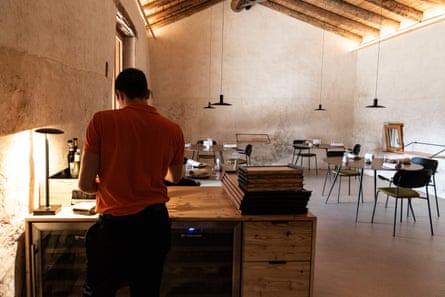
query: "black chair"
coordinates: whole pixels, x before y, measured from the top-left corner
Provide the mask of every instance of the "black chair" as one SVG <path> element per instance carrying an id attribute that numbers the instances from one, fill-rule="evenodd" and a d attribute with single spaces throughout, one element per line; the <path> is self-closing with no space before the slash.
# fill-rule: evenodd
<path id="1" fill-rule="evenodd" d="M 351 177 L 360 177 L 360 171 L 353 168 L 343 167 L 338 170 L 338 168 L 330 168 L 330 164 L 328 162 L 328 166 L 323 186 L 322 195 L 324 195 L 325 188 L 328 177 L 331 177 L 331 175 L 336 175 L 338 171 L 338 174 L 339 181 L 338 186 L 337 203 L 339 203 L 340 194 L 341 190 L 341 181 L 343 177 L 348 177 L 348 196 L 351 192 Z M 326 153 L 327 158 L 332 157 L 341 157 L 344 155 L 344 151 L 336 150 L 327 150 Z M 325 201 L 326 205 L 330 197 L 329 194 Z M 363 193 L 361 193 L 362 200 L 363 202 Z"/>
<path id="2" fill-rule="evenodd" d="M 209 160 L 213 160 L 214 163 L 216 163 L 216 155 L 214 151 L 210 151 L 202 150 L 198 147 L 197 152 L 197 161 L 199 161 L 202 159 Z M 198 140 L 197 142 L 198 146 L 200 146 L 204 145 L 204 140 Z M 212 140 L 212 144 L 215 145 L 218 143 L 214 140 Z M 194 155 L 194 153 L 192 156 L 193 159 Z"/>
<path id="3" fill-rule="evenodd" d="M 413 157 L 411 160 L 412 163 L 422 165 L 424 169 L 428 169 L 432 170 L 432 176 L 430 181 L 428 185 L 434 189 L 435 199 L 436 205 L 437 215 L 440 216 L 439 204 L 438 201 L 436 185 L 435 174 L 437 171 L 438 165 L 438 161 L 430 158 L 417 157 Z M 378 175 L 379 179 L 389 182 L 389 186 L 391 186 L 392 182 L 392 178 L 393 177 L 389 178 L 386 176 L 380 174 Z M 388 203 L 389 197 L 387 196 L 385 207 L 387 207 Z"/>
<path id="4" fill-rule="evenodd" d="M 311 168 L 310 163 L 310 159 L 313 158 L 315 159 L 315 163 L 316 175 L 318 175 L 318 173 L 317 154 L 312 152 L 310 146 L 308 145 L 306 140 L 305 140 L 298 139 L 293 141 L 293 147 L 294 149 L 291 163 L 297 165 L 297 164 L 300 159 L 300 165 L 303 169 L 303 159 L 306 158 L 308 159 L 308 168 L 309 174 Z"/>
<path id="5" fill-rule="evenodd" d="M 352 149 L 352 153 L 357 156 L 360 154 L 361 148 L 361 144 L 355 144 L 353 148 Z"/>
<path id="6" fill-rule="evenodd" d="M 252 144 L 247 144 L 244 150 L 244 151 L 238 152 L 245 155 L 245 163 L 248 165 L 246 166 L 250 166 L 251 162 L 251 159 L 250 159 L 252 152 L 253 148 Z"/>
<path id="7" fill-rule="evenodd" d="M 395 198 L 395 204 L 393 228 L 393 236 L 395 236 L 395 230 L 397 218 L 397 214 L 398 200 L 401 199 L 400 214 L 400 222 L 402 223 L 403 200 L 407 199 L 408 203 L 408 207 L 411 211 L 414 221 L 416 221 L 415 215 L 412 207 L 411 200 L 414 198 L 423 199 L 427 201 L 430 225 L 431 235 L 434 235 L 432 222 L 428 188 L 432 175 L 432 169 L 424 169 L 413 171 L 405 170 L 400 170 L 395 173 L 392 179 L 392 183 L 394 187 L 379 187 L 375 199 L 371 222 L 372 224 L 374 221 L 375 211 L 379 193 L 381 192 L 386 194 L 390 197 Z M 419 192 L 413 189 L 421 188 L 425 186 L 426 196 L 421 196 Z"/>
<path id="8" fill-rule="evenodd" d="M 327 150 L 326 152 L 326 156 L 327 158 L 332 157 L 342 157 L 344 154 L 344 150 Z M 324 196 L 325 188 L 328 177 L 331 178 L 332 172 L 333 169 L 332 169 L 330 164 L 328 162 L 327 167 L 327 169 L 324 181 L 322 193 L 322 196 Z"/>
<path id="9" fill-rule="evenodd" d="M 411 163 L 423 165 L 424 169 L 428 169 L 432 170 L 432 175 L 430 180 L 428 184 L 428 186 L 433 187 L 435 196 L 437 215 L 440 216 L 439 206 L 437 194 L 436 184 L 435 175 L 437 171 L 438 165 L 438 161 L 433 159 L 420 157 L 414 157 L 411 159 Z"/>
<path id="10" fill-rule="evenodd" d="M 245 164 L 248 166 L 252 165 L 251 164 L 251 156 L 253 148 L 252 144 L 247 144 L 245 148 L 242 150 L 238 150 L 238 153 L 244 155 L 245 155 L 245 159 L 235 158 L 231 158 L 226 161 L 230 164 L 234 164 L 237 160 L 239 165 L 244 164 Z"/>

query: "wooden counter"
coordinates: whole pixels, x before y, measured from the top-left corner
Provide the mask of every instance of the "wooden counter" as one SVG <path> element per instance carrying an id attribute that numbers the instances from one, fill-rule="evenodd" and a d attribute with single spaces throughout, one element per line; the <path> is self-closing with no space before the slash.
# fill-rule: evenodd
<path id="1" fill-rule="evenodd" d="M 212 222 L 216 224 L 231 221 L 238 222 L 241 227 L 241 238 L 240 243 L 234 246 L 234 250 L 240 260 L 238 270 L 242 272 L 234 278 L 237 290 L 232 296 L 252 297 L 301 296 L 312 296 L 316 231 L 316 217 L 310 213 L 303 215 L 242 215 L 225 191 L 223 187 L 180 187 L 174 186 L 169 188 L 170 200 L 167 204 L 172 221 L 191 221 Z M 82 238 L 86 229 L 96 220 L 96 216 L 79 215 L 73 214 L 70 207 L 64 207 L 56 216 L 35 216 L 31 215 L 25 220 L 28 297 L 34 297 L 42 296 L 44 277 L 38 264 L 44 256 L 43 248 L 39 247 L 41 234 L 50 234 L 68 230 L 78 232 L 74 238 Z M 78 254 L 82 249 L 81 243 L 77 249 Z M 83 263 L 79 263 L 81 268 Z"/>
<path id="2" fill-rule="evenodd" d="M 169 192 L 170 200 L 167 204 L 170 216 L 173 220 L 177 219 L 198 220 L 241 220 L 241 216 L 240 211 L 236 209 L 234 205 L 225 192 L 223 187 L 182 187 L 174 186 L 169 188 Z"/>

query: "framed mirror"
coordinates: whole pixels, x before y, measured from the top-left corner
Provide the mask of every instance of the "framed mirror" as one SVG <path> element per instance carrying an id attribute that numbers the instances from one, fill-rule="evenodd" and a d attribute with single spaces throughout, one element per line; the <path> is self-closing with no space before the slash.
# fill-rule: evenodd
<path id="1" fill-rule="evenodd" d="M 386 123 L 384 126 L 385 135 L 386 143 L 386 151 L 391 152 L 395 152 L 400 153 L 404 152 L 403 131 L 403 123 Z"/>

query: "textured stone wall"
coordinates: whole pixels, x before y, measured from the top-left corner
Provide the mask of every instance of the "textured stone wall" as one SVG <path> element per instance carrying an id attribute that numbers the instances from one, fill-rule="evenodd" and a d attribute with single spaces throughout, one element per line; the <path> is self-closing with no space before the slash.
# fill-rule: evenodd
<path id="1" fill-rule="evenodd" d="M 1 0 L 0 5 L 0 183 L 0 264 L 0 296 L 24 296 L 25 291 L 24 274 L 24 217 L 39 204 L 39 187 L 44 175 L 43 158 L 44 148 L 43 135 L 35 134 L 33 130 L 40 127 L 51 127 L 63 129 L 64 135 L 49 135 L 50 153 L 50 175 L 65 168 L 66 141 L 70 138 L 77 137 L 82 141 L 87 123 L 93 113 L 99 110 L 111 108 L 112 96 L 112 75 L 114 60 L 114 50 L 116 3 L 122 5 L 131 17 L 140 35 L 135 47 L 138 67 L 146 70 L 148 66 L 148 45 L 144 25 L 135 2 L 131 0 L 115 1 L 64 0 L 50 1 L 43 0 L 29 1 Z M 106 63 L 110 66 L 106 74 Z"/>
<path id="2" fill-rule="evenodd" d="M 120 2 L 132 18 L 138 32 L 135 57 L 137 67 L 147 71 L 154 96 L 152 103 L 164 114 L 182 125 L 188 143 L 209 136 L 221 142 L 235 142 L 235 133 L 266 133 L 271 135 L 272 144 L 254 145 L 253 163 L 287 163 L 291 158 L 293 138 L 320 138 L 324 142 L 341 141 L 348 145 L 361 142 L 363 151 L 380 154 L 384 144 L 383 123 L 389 121 L 405 122 L 405 140 L 445 143 L 443 131 L 445 53 L 444 22 L 382 42 L 379 88 L 379 100 L 389 108 L 382 110 L 369 110 L 364 108 L 374 97 L 376 47 L 353 51 L 351 42 L 326 32 L 323 76 L 320 75 L 322 34 L 321 30 L 260 6 L 238 14 L 232 13 L 226 0 L 223 61 L 221 65 L 221 4 L 156 31 L 156 39 L 148 38 L 134 1 L 48 0 L 21 1 L 1 0 L 0 5 L 0 263 L 0 296 L 23 296 L 23 217 L 38 204 L 39 183 L 42 178 L 42 138 L 33 132 L 34 128 L 50 126 L 62 129 L 66 134 L 50 137 L 51 156 L 50 173 L 65 168 L 65 144 L 67 139 L 77 136 L 82 139 L 87 122 L 94 112 L 111 106 L 111 74 L 105 75 L 105 63 L 113 64 L 116 2 Z M 216 102 L 221 91 L 232 106 L 208 110 L 202 108 L 208 101 Z M 313 112 L 321 98 L 328 111 Z M 442 175 L 437 183 L 444 194 L 445 179 Z"/>
<path id="3" fill-rule="evenodd" d="M 248 11 L 233 14 L 229 7 L 230 3 L 226 0 L 224 12 L 224 35 L 222 73 L 221 68 L 221 4 L 157 31 L 157 40 L 150 40 L 150 54 L 152 77 L 152 85 L 160 110 L 174 118 L 183 126 L 188 143 L 209 136 L 220 142 L 234 142 L 236 133 L 269 133 L 273 142 L 269 145 L 254 145 L 252 159 L 254 164 L 271 163 L 286 163 L 291 160 L 292 140 L 298 138 L 318 138 L 325 142 L 342 142 L 351 147 L 355 143 L 361 143 L 363 153 L 372 153 L 382 157 L 385 146 L 383 127 L 385 122 L 404 122 L 404 142 L 418 141 L 445 145 L 445 117 L 445 89 L 443 85 L 445 78 L 445 56 L 444 21 L 383 41 L 381 45 L 378 85 L 378 97 L 381 104 L 386 105 L 387 109 L 366 109 L 375 96 L 377 56 L 377 44 L 354 51 L 355 45 L 338 36 L 325 32 L 324 66 L 321 85 L 321 62 L 322 30 L 277 13 L 263 6 L 256 6 Z M 209 101 L 216 102 L 221 90 L 224 95 L 224 100 L 234 105 L 210 110 L 201 108 Z M 443 158 L 439 158 L 438 186 L 440 196 L 445 198 L 445 175 Z M 407 150 L 429 153 L 439 152 L 440 148 L 428 146 L 410 146 Z M 313 112 L 320 100 L 320 90 L 323 107 L 327 108 L 326 112 Z M 323 159 L 324 151 L 317 151 L 319 160 Z M 319 167 L 326 166 L 321 160 Z"/>
<path id="4" fill-rule="evenodd" d="M 224 16 L 224 35 L 222 48 L 222 3 L 207 10 L 156 31 L 157 38 L 150 41 L 150 66 L 155 103 L 162 111 L 180 123 L 183 128 L 187 142 L 195 142 L 202 137 L 211 137 L 220 142 L 235 142 L 235 133 L 268 133 L 273 141 L 268 145 L 254 144 L 252 158 L 254 164 L 275 163 L 287 164 L 291 160 L 292 140 L 320 138 L 323 142 L 345 141 L 347 145 L 352 145 L 353 100 L 355 76 L 356 53 L 351 51 L 352 45 L 350 41 L 326 32 L 323 83 L 321 87 L 322 30 L 273 11 L 263 6 L 256 6 L 247 12 L 235 13 L 230 9 L 230 1 L 225 1 Z M 210 101 L 217 102 L 221 91 L 224 95 L 224 101 L 234 104 L 209 110 L 202 108 Z M 329 112 L 314 112 L 320 101 L 320 92 L 322 92 L 322 102 Z M 325 151 L 318 151 L 320 161 Z"/>

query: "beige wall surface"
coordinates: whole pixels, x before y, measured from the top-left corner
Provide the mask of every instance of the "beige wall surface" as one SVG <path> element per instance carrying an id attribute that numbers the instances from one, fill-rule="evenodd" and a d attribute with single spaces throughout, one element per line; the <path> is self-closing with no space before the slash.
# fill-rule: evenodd
<path id="1" fill-rule="evenodd" d="M 248 11 L 234 13 L 230 8 L 230 1 L 225 1 L 224 11 L 221 4 L 159 30 L 155 31 L 156 39 L 150 39 L 150 61 L 151 83 L 154 93 L 154 103 L 160 111 L 180 123 L 183 128 L 187 142 L 194 142 L 203 137 L 211 137 L 220 142 L 234 143 L 236 133 L 269 133 L 273 143 L 269 145 L 255 145 L 252 157 L 256 163 L 289 163 L 293 138 L 321 138 L 324 142 L 345 141 L 348 145 L 352 145 L 353 100 L 355 80 L 356 53 L 351 51 L 353 43 L 326 32 L 323 73 L 322 102 L 329 112 L 314 112 L 320 101 L 321 79 L 322 31 L 313 27 L 259 5 Z M 209 110 L 201 108 L 209 102 L 219 101 L 220 90 L 224 95 L 224 101 L 234 105 Z M 222 18 L 224 12 L 224 31 L 222 47 Z M 221 52 L 223 57 L 221 73 Z"/>
<path id="2" fill-rule="evenodd" d="M 147 72 L 153 93 L 152 103 L 163 114 L 179 123 L 183 128 L 187 142 L 195 142 L 198 138 L 211 137 L 222 143 L 235 143 L 235 133 L 268 133 L 272 140 L 272 144 L 254 144 L 252 164 L 287 163 L 291 160 L 292 140 L 298 138 L 320 138 L 324 142 L 336 141 L 351 146 L 355 143 L 362 143 L 362 151 L 382 155 L 384 147 L 383 124 L 387 122 L 403 122 L 405 126 L 405 142 L 417 141 L 444 144 L 445 76 L 445 26 L 443 22 L 382 42 L 377 98 L 388 108 L 375 110 L 363 108 L 374 99 L 377 45 L 354 51 L 355 44 L 328 32 L 324 34 L 323 72 L 321 68 L 323 37 L 322 30 L 258 5 L 247 11 L 232 13 L 229 0 L 215 6 L 157 31 L 154 38 L 147 34 L 135 1 L 43 0 L 29 1 L 1 0 L 0 5 L 0 210 L 1 238 L 0 296 L 19 296 L 24 289 L 15 281 L 14 260 L 20 258 L 16 248 L 23 232 L 23 218 L 34 206 L 42 176 L 42 136 L 31 131 L 39 127 L 55 127 L 64 130 L 66 134 L 50 136 L 51 174 L 65 167 L 66 139 L 78 136 L 82 141 L 86 124 L 94 112 L 111 106 L 116 3 L 124 7 L 136 27 L 135 66 Z M 202 108 L 210 101 L 217 102 L 221 91 L 231 106 L 207 110 Z M 444 198 L 445 178 L 439 166 L 439 188 Z M 434 148 L 418 146 L 412 149 L 434 153 Z M 314 112 L 320 101 L 320 92 L 325 112 Z M 105 76 L 105 65 L 108 61 L 109 73 Z M 224 19 L 224 34 L 222 39 L 222 23 Z M 324 152 L 318 152 L 321 161 Z"/>
<path id="3" fill-rule="evenodd" d="M 78 136 L 82 144 L 86 126 L 93 113 L 99 110 L 111 108 L 112 96 L 112 73 L 114 65 L 114 43 L 116 23 L 116 2 L 124 7 L 134 24 L 138 33 L 135 49 L 136 66 L 146 71 L 148 70 L 148 41 L 143 21 L 135 1 L 130 0 L 120 1 L 61 0 L 53 1 L 42 0 L 30 1 L 2 0 L 0 4 L 0 194 L 0 269 L 0 296 L 22 296 L 24 289 L 23 277 L 24 272 L 23 243 L 23 220 L 25 215 L 38 204 L 39 185 L 44 175 L 43 159 L 44 147 L 43 136 L 32 131 L 40 127 L 51 127 L 63 130 L 65 134 L 49 136 L 50 152 L 50 175 L 67 167 L 65 159 L 67 140 Z M 108 63 L 108 74 L 106 75 L 106 63 Z"/>
<path id="4" fill-rule="evenodd" d="M 342 142 L 349 146 L 358 143 L 362 144 L 362 152 L 383 156 L 385 148 L 383 125 L 387 122 L 404 122 L 404 144 L 414 141 L 445 145 L 445 119 L 442 115 L 445 110 L 445 71 L 445 41 L 442 37 L 445 29 L 444 21 L 415 30 L 381 42 L 378 81 L 376 74 L 378 44 L 356 50 L 356 45 L 340 37 L 324 32 L 323 76 L 321 70 L 322 30 L 300 22 L 261 6 L 255 6 L 251 10 L 234 13 L 226 2 L 224 9 L 220 3 L 210 9 L 155 31 L 156 39 L 150 39 L 150 71 L 152 75 L 151 85 L 155 93 L 154 104 L 165 114 L 179 122 L 184 129 L 186 140 L 192 143 L 203 137 L 211 137 L 220 142 L 235 142 L 235 133 L 269 133 L 272 139 L 272 145 L 254 145 L 253 164 L 278 163 L 282 164 L 290 161 L 292 139 L 300 138 L 319 138 L 324 142 Z M 221 89 L 225 100 L 234 105 L 210 110 L 201 108 L 209 101 L 217 102 Z M 440 146 L 411 145 L 406 150 L 430 154 L 440 151 Z M 371 104 L 375 94 L 376 79 L 379 102 L 388 108 L 382 109 L 369 109 L 364 106 Z M 439 194 L 445 197 L 445 175 L 439 168 Z M 320 89 L 322 90 L 321 101 L 327 112 L 312 111 L 320 101 Z M 224 33 L 222 38 L 222 17 L 224 13 Z M 325 152 L 319 152 L 319 161 Z"/>
<path id="5" fill-rule="evenodd" d="M 357 81 L 354 98 L 354 127 L 352 135 L 356 142 L 361 143 L 363 151 L 383 155 L 382 150 L 385 146 L 383 127 L 385 122 L 399 122 L 404 123 L 404 139 L 405 145 L 414 142 L 419 142 L 445 145 L 445 84 L 445 41 L 443 37 L 445 33 L 445 21 L 381 42 L 377 95 L 380 103 L 387 107 L 383 109 L 367 109 L 362 107 L 371 104 L 375 94 L 377 55 L 378 45 L 359 50 L 357 54 Z M 404 153 L 408 156 L 420 153 L 430 155 L 440 152 L 445 147 L 415 144 L 407 146 Z M 438 158 L 439 166 L 436 177 L 439 196 L 445 197 L 445 164 L 442 153 Z"/>
<path id="6" fill-rule="evenodd" d="M 357 68 L 357 83 L 355 93 L 355 112 L 354 135 L 367 148 L 372 151 L 384 147 L 383 126 L 385 122 L 404 122 L 404 133 L 405 143 L 416 141 L 440 144 L 445 144 L 445 134 L 441 132 L 445 127 L 445 119 L 443 115 L 445 108 L 445 89 L 444 85 L 445 77 L 445 39 L 440 37 L 445 33 L 445 21 L 381 42 L 378 85 L 377 95 L 381 104 L 386 106 L 386 109 L 362 109 L 363 106 L 370 104 L 375 93 L 376 67 L 378 44 L 358 51 Z M 438 152 L 440 148 L 416 147 L 420 149 L 431 153 Z M 406 150 L 412 150 L 409 146 Z"/>

